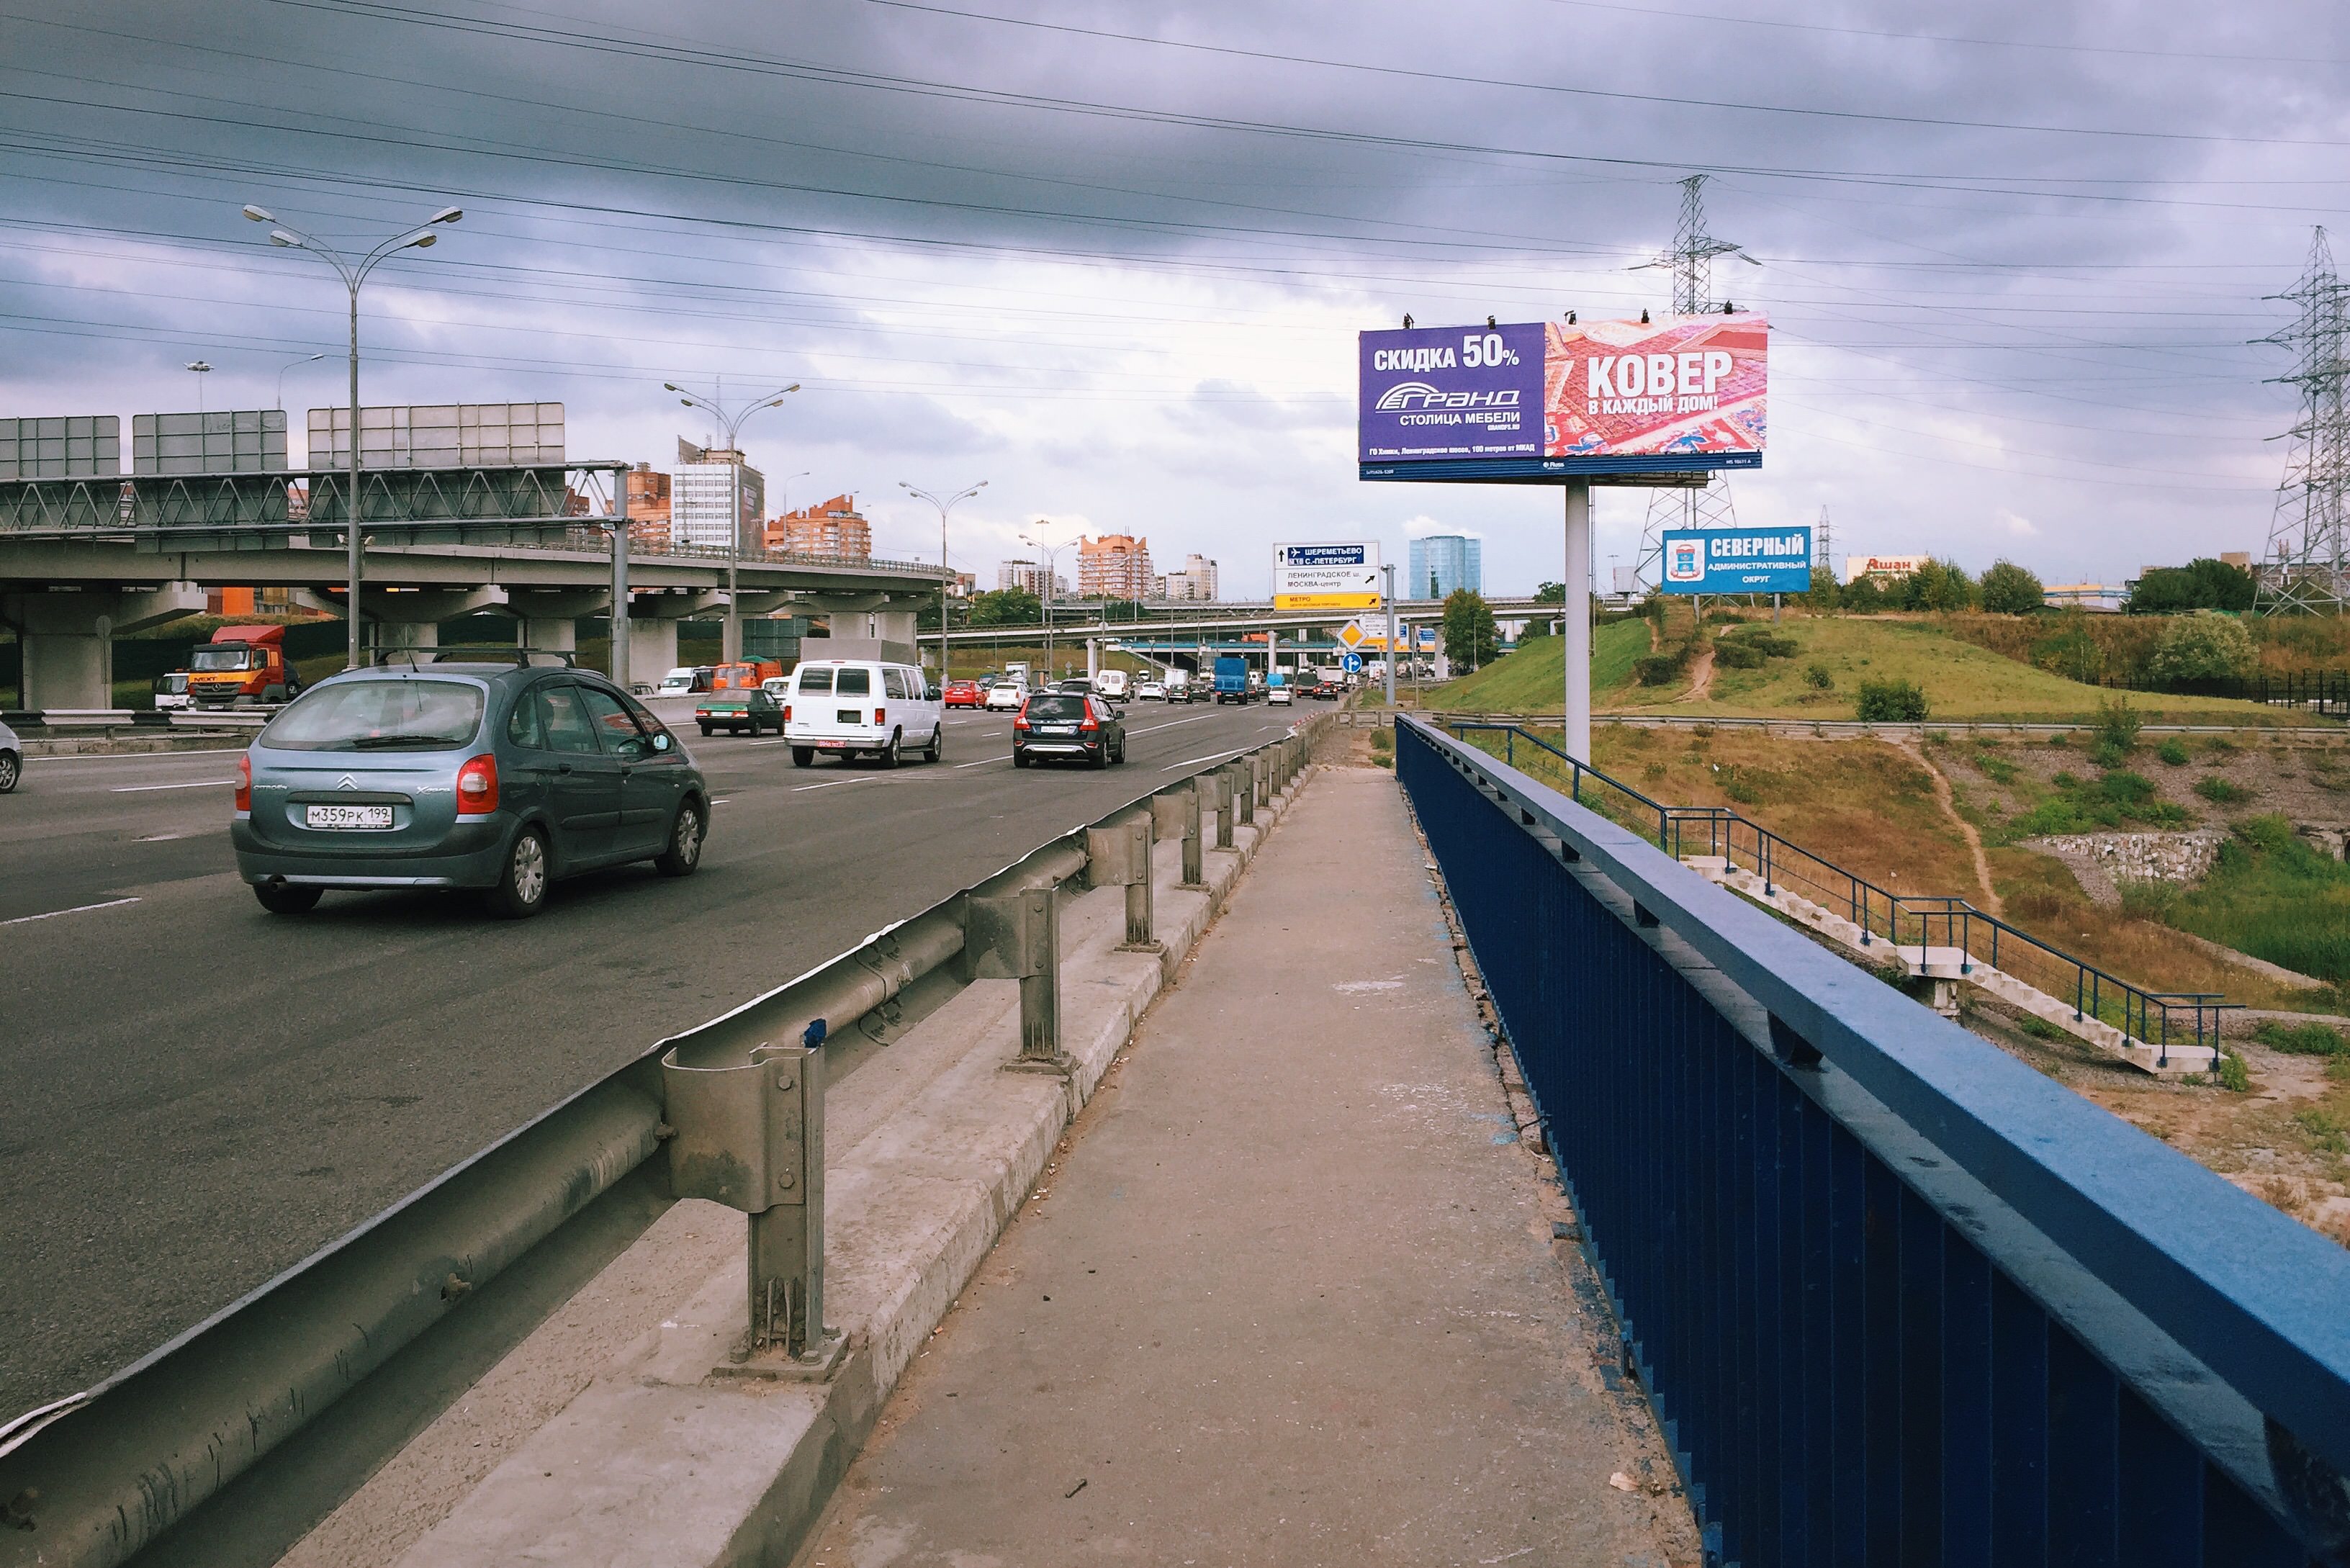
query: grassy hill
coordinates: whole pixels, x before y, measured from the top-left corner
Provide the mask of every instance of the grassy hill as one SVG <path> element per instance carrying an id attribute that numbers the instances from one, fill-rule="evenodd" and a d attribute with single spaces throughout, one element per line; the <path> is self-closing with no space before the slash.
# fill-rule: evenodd
<path id="1" fill-rule="evenodd" d="M 1747 670 L 1717 666 L 1705 698 L 1686 701 L 1687 680 L 1671 688 L 1643 688 L 1630 682 L 1631 664 L 1648 651 L 1646 626 L 1634 620 L 1602 628 L 1594 646 L 1594 687 L 1601 708 L 1618 711 L 1831 720 L 1855 718 L 1857 690 L 1862 680 L 1908 680 L 1925 691 L 1933 720 L 2085 721 L 2116 693 L 2071 680 L 1963 639 L 1936 621 L 1793 615 L 1780 627 L 1757 627 L 1794 639 L 1797 651 Z M 1424 706 L 1459 711 L 1555 712 L 1562 673 L 1557 639 L 1533 640 L 1492 666 L 1427 693 Z M 2293 725 L 2314 722 L 2293 711 L 2222 699 L 2133 692 L 2128 701 L 2149 722 Z M 1825 673 L 1827 686 L 1815 685 L 1814 667 Z"/>

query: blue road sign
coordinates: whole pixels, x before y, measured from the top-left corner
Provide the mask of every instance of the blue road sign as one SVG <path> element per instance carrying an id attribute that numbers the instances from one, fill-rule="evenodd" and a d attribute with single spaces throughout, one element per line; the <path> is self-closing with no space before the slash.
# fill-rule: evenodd
<path id="1" fill-rule="evenodd" d="M 1343 671 L 1349 673 L 1358 673 L 1362 669 L 1365 662 L 1358 653 L 1349 652 L 1341 657 L 1340 665 Z"/>
<path id="2" fill-rule="evenodd" d="M 1669 531 L 1663 535 L 1660 587 L 1665 593 L 1697 594 L 1804 592 L 1810 587 L 1813 542 L 1809 525 L 1770 528 L 1741 528 L 1699 531 Z"/>

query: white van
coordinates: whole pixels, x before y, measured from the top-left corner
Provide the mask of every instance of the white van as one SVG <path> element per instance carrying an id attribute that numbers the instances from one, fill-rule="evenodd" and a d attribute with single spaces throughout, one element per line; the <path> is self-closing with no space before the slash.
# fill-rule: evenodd
<path id="1" fill-rule="evenodd" d="M 861 754 L 878 757 L 884 766 L 896 767 L 905 749 L 919 750 L 927 763 L 938 763 L 943 752 L 943 703 L 932 696 L 924 672 L 910 667 L 862 660 L 803 660 L 796 669 L 784 707 L 785 735 L 795 766 L 811 766 L 819 752 L 837 753 L 847 760 Z"/>
<path id="2" fill-rule="evenodd" d="M 1101 670 L 1092 677 L 1092 687 L 1094 694 L 1114 701 L 1123 701 L 1128 699 L 1130 686 L 1129 673 L 1120 670 Z"/>

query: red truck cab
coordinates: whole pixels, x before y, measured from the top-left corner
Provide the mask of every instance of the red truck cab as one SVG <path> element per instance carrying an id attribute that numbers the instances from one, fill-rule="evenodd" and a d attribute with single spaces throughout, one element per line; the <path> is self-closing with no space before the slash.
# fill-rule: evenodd
<path id="1" fill-rule="evenodd" d="M 216 629 L 210 643 L 194 649 L 188 671 L 188 701 L 193 708 L 213 708 L 284 702 L 299 694 L 300 680 L 286 658 L 283 646 L 286 628 L 281 625 L 224 626 Z"/>

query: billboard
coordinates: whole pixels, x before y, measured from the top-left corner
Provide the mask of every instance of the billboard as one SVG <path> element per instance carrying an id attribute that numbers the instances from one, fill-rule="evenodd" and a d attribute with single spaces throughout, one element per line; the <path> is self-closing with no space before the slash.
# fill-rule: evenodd
<path id="1" fill-rule="evenodd" d="M 360 410 L 360 456 L 363 466 L 373 468 L 448 468 L 559 465 L 565 462 L 564 405 L 560 403 L 473 404 L 362 407 Z M 350 461 L 349 410 L 346 408 L 309 410 L 307 462 L 313 470 L 346 467 Z"/>
<path id="2" fill-rule="evenodd" d="M 70 416 L 63 417 L 0 419 L 0 481 L 12 480 L 114 477 L 120 474 L 120 424 L 119 416 Z"/>
<path id="3" fill-rule="evenodd" d="M 1273 577 L 1273 607 L 1280 610 L 1376 608 L 1383 603 L 1379 548 L 1376 541 L 1330 544 L 1285 544 L 1274 545 Z"/>
<path id="4" fill-rule="evenodd" d="M 286 414 L 281 410 L 134 415 L 132 442 L 134 475 L 178 475 L 286 472 Z"/>
<path id="5" fill-rule="evenodd" d="M 1583 475 L 1669 473 L 1760 466 L 1766 433 L 1768 318 L 1759 313 L 1676 317 L 1654 325 L 1633 320 L 1362 332 L 1358 344 L 1358 466 L 1363 479 L 1554 483 Z"/>
<path id="6" fill-rule="evenodd" d="M 1777 528 L 1736 528 L 1704 530 L 1669 530 L 1663 534 L 1659 587 L 1665 592 L 1680 594 L 1802 593 L 1811 588 L 1812 530 L 1808 524 Z"/>
<path id="7" fill-rule="evenodd" d="M 1843 582 L 1849 583 L 1864 576 L 1883 578 L 1907 576 L 1926 564 L 1930 557 L 1925 555 L 1896 555 L 1892 556 L 1847 556 L 1846 559 Z"/>

